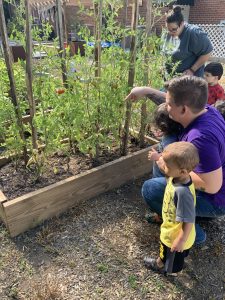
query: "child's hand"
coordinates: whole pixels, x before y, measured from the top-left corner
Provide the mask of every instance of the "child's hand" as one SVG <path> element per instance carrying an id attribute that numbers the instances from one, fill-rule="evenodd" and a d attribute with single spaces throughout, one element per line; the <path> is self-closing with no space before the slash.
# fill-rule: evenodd
<path id="1" fill-rule="evenodd" d="M 158 161 L 161 155 L 161 153 L 158 153 L 153 147 L 148 153 L 148 160 L 153 161 Z"/>
<path id="2" fill-rule="evenodd" d="M 175 252 L 173 251 L 179 252 L 183 252 L 184 248 L 185 241 L 183 240 L 179 237 L 177 237 L 174 241 L 171 248 L 171 252 Z"/>
<path id="3" fill-rule="evenodd" d="M 151 130 L 155 137 L 156 138 L 161 139 L 163 135 L 163 132 L 159 129 L 152 128 L 154 129 Z"/>

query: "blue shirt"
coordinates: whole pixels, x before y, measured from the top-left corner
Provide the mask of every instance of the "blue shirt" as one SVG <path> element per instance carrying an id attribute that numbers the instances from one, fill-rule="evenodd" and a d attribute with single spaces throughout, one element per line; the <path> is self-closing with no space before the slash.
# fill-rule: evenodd
<path id="1" fill-rule="evenodd" d="M 190 69 L 200 56 L 208 54 L 214 49 L 208 37 L 206 32 L 205 32 L 197 26 L 185 23 L 184 28 L 179 37 L 178 36 L 179 41 L 178 45 L 174 49 L 171 54 L 172 56 L 172 62 L 175 63 L 180 62 L 176 70 L 177 73 L 183 73 L 185 70 Z M 198 69 L 194 74 L 194 75 L 199 77 L 203 77 L 204 71 L 204 65 Z M 168 63 L 167 67 L 167 71 L 170 73 L 172 70 L 172 65 Z M 172 38 L 168 33 L 165 43 L 169 43 Z"/>

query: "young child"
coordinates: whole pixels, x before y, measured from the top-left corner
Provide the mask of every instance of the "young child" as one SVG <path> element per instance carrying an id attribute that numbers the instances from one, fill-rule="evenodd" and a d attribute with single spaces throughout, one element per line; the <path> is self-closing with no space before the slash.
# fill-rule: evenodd
<path id="1" fill-rule="evenodd" d="M 181 125 L 170 118 L 168 112 L 166 108 L 166 103 L 162 103 L 164 104 L 159 105 L 156 109 L 153 116 L 153 124 L 154 128 L 155 128 L 153 132 L 157 138 L 160 138 L 160 141 L 156 149 L 150 152 L 148 158 L 153 161 L 157 161 L 161 155 L 164 149 L 167 145 L 172 143 L 178 141 L 178 136 L 182 129 Z M 153 177 L 157 177 L 164 176 L 161 172 L 156 164 L 154 162 L 153 167 Z"/>
<path id="2" fill-rule="evenodd" d="M 156 259 L 147 256 L 144 260 L 146 267 L 158 272 L 171 273 L 175 273 L 179 272 L 183 269 L 184 259 L 188 254 L 195 240 L 195 204 L 196 202 L 195 189 L 189 174 L 196 166 L 199 162 L 199 156 L 196 147 L 191 143 L 181 141 L 183 142 L 175 142 L 167 146 L 162 153 L 158 163 L 160 167 L 164 172 L 168 179 L 163 201 L 162 212 L 162 216 L 163 222 L 161 226 L 160 243 L 160 256 Z"/>
<path id="3" fill-rule="evenodd" d="M 225 100 L 225 95 L 223 87 L 218 83 L 223 74 L 223 68 L 222 64 L 216 62 L 212 62 L 212 63 L 207 64 L 205 68 L 204 69 L 204 77 L 208 84 L 208 104 L 211 105 L 215 105 L 215 103 L 219 100 Z"/>
<path id="4" fill-rule="evenodd" d="M 217 101 L 215 105 L 215 107 L 221 114 L 225 121 L 225 101 L 220 101 L 222 100 L 218 101 Z"/>

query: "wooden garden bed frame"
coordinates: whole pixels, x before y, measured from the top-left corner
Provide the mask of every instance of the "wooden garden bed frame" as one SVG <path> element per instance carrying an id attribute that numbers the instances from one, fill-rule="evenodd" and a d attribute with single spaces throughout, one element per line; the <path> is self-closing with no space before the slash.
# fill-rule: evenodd
<path id="1" fill-rule="evenodd" d="M 40 189 L 36 191 L 28 193 L 24 195 L 8 201 L 7 198 L 0 190 L 0 217 L 9 231 L 11 237 L 14 237 L 52 217 L 56 216 L 77 205 L 82 201 L 87 200 L 107 191 L 118 187 L 130 181 L 141 177 L 150 172 L 153 164 L 146 159 L 151 146 L 147 148 L 139 151 L 87 171 L 81 174 L 67 178 L 56 183 Z M 156 144 L 157 140 L 148 137 L 148 141 L 151 145 Z"/>

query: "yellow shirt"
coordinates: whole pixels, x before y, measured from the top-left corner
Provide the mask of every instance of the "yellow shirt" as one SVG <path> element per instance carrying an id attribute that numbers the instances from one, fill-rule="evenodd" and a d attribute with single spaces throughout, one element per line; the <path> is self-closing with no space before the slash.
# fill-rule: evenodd
<path id="1" fill-rule="evenodd" d="M 162 213 L 163 223 L 161 226 L 161 230 L 160 239 L 167 247 L 171 248 L 173 242 L 178 235 L 183 223 L 193 223 L 192 229 L 186 242 L 184 246 L 184 250 L 191 248 L 195 240 L 195 228 L 194 224 L 195 220 L 195 208 L 196 200 L 195 189 L 193 184 L 191 180 L 186 184 L 173 184 L 173 178 L 169 178 L 166 188 L 163 201 Z"/>

